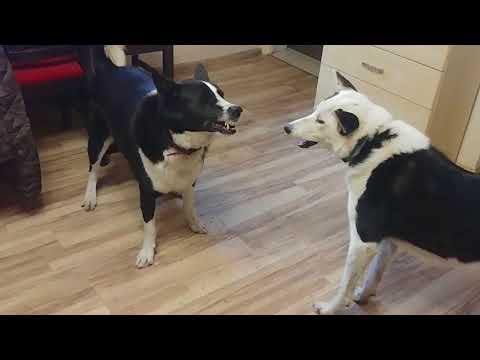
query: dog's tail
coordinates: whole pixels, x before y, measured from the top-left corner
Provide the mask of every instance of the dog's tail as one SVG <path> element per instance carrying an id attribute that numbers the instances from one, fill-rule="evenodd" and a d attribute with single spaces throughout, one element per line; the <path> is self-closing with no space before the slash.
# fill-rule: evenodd
<path id="1" fill-rule="evenodd" d="M 93 71 L 96 72 L 96 70 L 100 68 L 123 67 L 127 66 L 127 57 L 124 49 L 124 45 L 96 45 L 92 47 L 93 49 L 93 54 L 94 62 L 93 60 L 94 67 Z"/>
<path id="2" fill-rule="evenodd" d="M 110 60 L 115 66 L 119 67 L 123 67 L 127 66 L 127 57 L 125 51 L 125 45 L 104 45 L 104 51 L 106 58 Z M 155 76 L 161 76 L 159 72 L 154 68 L 146 63 L 140 60 L 142 68 L 150 73 Z"/>
<path id="3" fill-rule="evenodd" d="M 104 47 L 104 51 L 107 58 L 115 65 L 119 67 L 123 67 L 127 65 L 127 57 L 125 51 L 125 45 L 105 45 Z"/>

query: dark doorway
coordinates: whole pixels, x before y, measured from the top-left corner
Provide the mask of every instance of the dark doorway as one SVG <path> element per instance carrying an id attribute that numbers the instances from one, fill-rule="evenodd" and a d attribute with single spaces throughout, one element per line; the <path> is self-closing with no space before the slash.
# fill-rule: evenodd
<path id="1" fill-rule="evenodd" d="M 313 58 L 319 61 L 321 61 L 323 49 L 323 45 L 287 45 L 287 47 L 291 49 Z"/>

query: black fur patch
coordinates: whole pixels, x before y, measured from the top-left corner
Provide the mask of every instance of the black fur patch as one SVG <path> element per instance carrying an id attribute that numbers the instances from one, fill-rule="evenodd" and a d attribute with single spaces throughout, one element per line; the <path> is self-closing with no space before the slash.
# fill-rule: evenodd
<path id="1" fill-rule="evenodd" d="M 356 145 L 348 157 L 341 159 L 352 167 L 361 163 L 365 161 L 369 156 L 374 149 L 381 148 L 384 142 L 397 137 L 397 135 L 390 132 L 390 130 L 375 133 L 372 137 L 363 137 L 357 141 Z"/>
<path id="2" fill-rule="evenodd" d="M 461 169 L 433 147 L 411 153 L 396 155 L 380 164 L 372 173 L 367 183 L 366 189 L 357 203 L 357 230 L 363 242 L 379 242 L 386 237 L 394 237 L 411 243 L 444 258 L 455 258 L 463 262 L 480 261 L 480 228 L 478 224 L 478 205 L 480 201 L 480 176 Z"/>
<path id="3" fill-rule="evenodd" d="M 210 82 L 209 76 L 206 68 L 202 64 L 198 64 L 195 69 L 194 74 L 194 79 L 203 81 Z"/>
<path id="4" fill-rule="evenodd" d="M 355 114 L 338 109 L 335 112 L 339 122 L 339 133 L 344 136 L 348 136 L 359 127 L 359 122 L 358 118 Z"/>

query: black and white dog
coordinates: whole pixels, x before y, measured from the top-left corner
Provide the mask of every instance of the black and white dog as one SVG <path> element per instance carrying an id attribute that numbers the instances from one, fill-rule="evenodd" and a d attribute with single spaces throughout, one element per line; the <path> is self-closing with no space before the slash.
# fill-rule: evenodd
<path id="1" fill-rule="evenodd" d="M 327 304 L 314 304 L 316 311 L 322 314 L 335 314 L 354 301 L 365 302 L 374 294 L 387 264 L 398 245 L 409 248 L 421 254 L 466 263 L 480 262 L 480 231 L 478 216 L 478 205 L 480 201 L 480 176 L 461 169 L 432 147 L 428 138 L 415 128 L 400 120 L 394 120 L 389 112 L 380 106 L 373 103 L 364 95 L 358 92 L 348 80 L 337 73 L 339 91 L 318 105 L 312 114 L 287 124 L 284 129 L 288 134 L 303 139 L 301 146 L 306 147 L 318 144 L 331 150 L 348 165 L 347 179 L 350 240 L 346 265 L 337 295 Z"/>
<path id="2" fill-rule="evenodd" d="M 126 57 L 121 46 L 112 45 L 97 49 L 96 64 L 91 101 L 92 113 L 87 125 L 88 137 L 88 152 L 90 164 L 89 176 L 83 206 L 88 211 L 96 208 L 96 195 L 97 173 L 100 166 L 107 162 L 101 160 L 112 145 L 124 155 L 139 185 L 140 195 L 140 204 L 144 222 L 144 237 L 143 246 L 137 257 L 136 265 L 141 268 L 153 263 L 156 238 L 155 215 L 156 197 L 161 194 L 174 193 L 182 196 L 184 213 L 191 230 L 198 233 L 207 233 L 206 229 L 198 220 L 194 204 L 194 187 L 203 167 L 206 153 L 215 133 L 229 135 L 236 134 L 235 124 L 239 119 L 243 108 L 226 101 L 219 87 L 210 82 L 206 69 L 200 65 L 196 68 L 193 80 L 175 81 L 165 78 L 152 69 L 148 72 L 138 67 L 126 66 Z"/>

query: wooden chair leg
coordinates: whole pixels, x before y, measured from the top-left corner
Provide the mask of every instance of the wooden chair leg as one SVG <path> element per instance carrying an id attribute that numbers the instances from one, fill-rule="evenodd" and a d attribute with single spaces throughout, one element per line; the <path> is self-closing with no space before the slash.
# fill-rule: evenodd
<path id="1" fill-rule="evenodd" d="M 61 107 L 61 112 L 62 130 L 69 130 L 72 128 L 73 124 L 73 117 L 72 115 L 73 111 L 72 107 L 67 104 L 62 104 Z"/>
<path id="2" fill-rule="evenodd" d="M 162 53 L 163 63 L 163 73 L 168 77 L 173 79 L 174 75 L 174 59 L 173 46 L 168 46 L 168 47 L 164 49 Z"/>
<path id="3" fill-rule="evenodd" d="M 132 66 L 139 66 L 139 55 L 133 55 L 131 60 Z"/>

